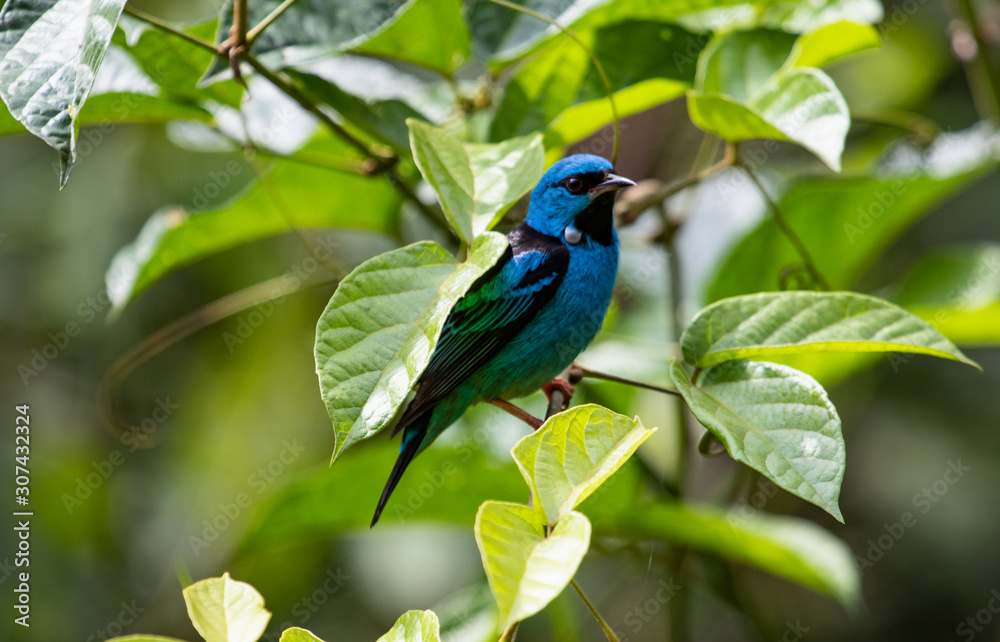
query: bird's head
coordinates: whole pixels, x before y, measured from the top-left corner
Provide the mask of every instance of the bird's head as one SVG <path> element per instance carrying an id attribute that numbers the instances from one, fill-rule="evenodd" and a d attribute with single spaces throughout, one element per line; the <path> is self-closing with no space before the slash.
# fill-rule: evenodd
<path id="1" fill-rule="evenodd" d="M 613 209 L 616 191 L 635 184 L 632 180 L 612 174 L 613 165 L 607 160 L 598 156 L 587 154 L 577 154 L 558 161 L 545 173 L 532 193 L 526 222 L 531 227 L 544 234 L 562 238 L 566 244 L 573 246 L 581 243 L 612 244 L 615 239 L 613 227 Z"/>

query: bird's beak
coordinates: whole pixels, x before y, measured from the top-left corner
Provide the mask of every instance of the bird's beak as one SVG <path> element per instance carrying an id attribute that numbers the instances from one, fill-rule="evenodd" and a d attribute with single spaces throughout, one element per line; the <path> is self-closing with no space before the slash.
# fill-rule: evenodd
<path id="1" fill-rule="evenodd" d="M 609 173 L 604 181 L 589 190 L 588 194 L 590 199 L 592 200 L 607 192 L 620 190 L 626 187 L 637 185 L 634 181 L 624 177 Z"/>

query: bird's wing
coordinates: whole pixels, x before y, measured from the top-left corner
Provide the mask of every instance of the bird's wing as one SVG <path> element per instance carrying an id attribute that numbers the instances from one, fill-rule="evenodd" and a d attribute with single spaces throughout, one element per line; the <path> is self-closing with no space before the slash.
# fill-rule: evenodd
<path id="1" fill-rule="evenodd" d="M 534 233 L 528 228 L 527 232 L 517 231 L 510 236 L 512 249 L 491 271 L 484 275 L 454 307 L 443 327 L 433 354 L 417 385 L 416 394 L 393 434 L 404 428 L 412 418 L 419 416 L 446 396 L 503 349 L 538 313 L 553 297 L 566 274 L 569 262 L 569 250 L 557 239 Z"/>

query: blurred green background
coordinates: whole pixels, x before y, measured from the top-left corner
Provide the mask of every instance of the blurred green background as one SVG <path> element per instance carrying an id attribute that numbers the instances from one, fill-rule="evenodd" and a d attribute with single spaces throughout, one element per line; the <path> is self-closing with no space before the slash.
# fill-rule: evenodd
<path id="1" fill-rule="evenodd" d="M 181 599 L 181 583 L 228 572 L 258 587 L 273 614 L 269 635 L 289 625 L 305 626 L 329 640 L 373 640 L 408 608 L 434 608 L 444 621 L 465 622 L 449 639 L 482 639 L 492 624 L 476 620 L 477 605 L 490 599 L 469 525 L 420 522 L 420 511 L 369 530 L 347 530 L 332 540 L 303 533 L 251 547 L 244 538 L 286 487 L 327 475 L 334 434 L 318 392 L 312 353 L 315 322 L 334 289 L 327 283 L 296 293 L 251 318 L 252 308 L 201 330 L 142 365 L 116 395 L 120 415 L 152 428 L 149 443 L 138 449 L 105 426 L 95 404 L 100 379 L 117 357 L 168 322 L 233 291 L 309 264 L 303 239 L 292 233 L 242 246 L 180 271 L 149 290 L 113 324 L 105 324 L 104 274 L 115 252 L 133 240 L 150 214 L 167 202 L 196 207 L 196 198 L 235 157 L 241 166 L 217 199 L 237 192 L 253 172 L 239 156 L 190 152 L 176 145 L 162 126 L 121 125 L 83 130 L 87 142 L 67 188 L 57 190 L 56 153 L 29 135 L 0 138 L 0 310 L 4 415 L 12 426 L 15 404 L 30 404 L 32 420 L 32 628 L 26 637 L 6 616 L 0 624 L 3 639 L 94 641 L 129 632 L 152 632 L 196 640 Z M 966 350 L 985 372 L 929 358 L 886 360 L 829 390 L 843 422 L 849 460 L 841 499 L 846 526 L 780 491 L 761 484 L 750 500 L 770 512 L 806 515 L 847 541 L 863 564 L 865 610 L 853 619 L 828 599 L 758 572 L 738 569 L 730 597 L 756 615 L 749 620 L 702 583 L 685 586 L 695 640 L 1000 640 L 1000 615 L 987 609 L 1000 584 L 1000 351 L 986 347 Z M 846 171 L 869 164 L 894 132 L 864 122 L 864 115 L 902 110 L 932 119 L 945 131 L 965 130 L 977 122 L 974 98 L 958 55 L 965 44 L 951 26 L 951 8 L 936 0 L 887 3 L 883 48 L 841 62 L 830 70 L 857 118 L 845 158 Z M 664 640 L 671 580 L 664 546 L 598 540 L 577 577 L 625 640 Z M 667 283 L 659 267 L 647 278 L 644 265 L 664 265 L 664 256 L 644 242 L 642 219 L 623 232 L 623 244 L 636 250 L 621 274 L 641 294 L 621 306 L 585 363 L 665 384 Z M 1000 180 L 995 169 L 937 207 L 895 242 L 862 281 L 870 293 L 890 285 L 930 248 L 1000 240 Z M 691 210 L 680 244 L 688 312 L 696 311 L 715 266 L 739 235 L 763 216 L 763 205 L 750 188 L 722 198 L 714 181 L 677 204 Z M 682 99 L 633 117 L 624 123 L 619 174 L 669 181 L 687 174 L 701 138 L 687 119 Z M 485 499 L 517 499 L 522 487 L 505 454 L 526 428 L 488 408 L 470 413 L 439 447 L 475 446 L 476 466 L 491 466 L 512 480 L 504 487 L 475 487 L 469 466 L 426 501 L 474 506 Z M 674 410 L 670 400 L 610 384 L 586 385 L 579 396 L 627 413 L 630 407 L 662 431 L 639 452 L 650 469 L 671 478 Z M 321 509 L 335 513 L 344 501 L 373 506 L 397 446 L 380 437 L 347 456 L 366 462 Z M 604 639 L 575 596 L 566 594 L 520 629 L 521 640 Z M 395 244 L 375 234 L 307 230 L 304 234 L 336 245 L 338 262 L 348 267 Z M 687 484 L 697 499 L 711 500 L 733 472 L 732 461 L 693 456 Z M 180 22 L 214 16 L 212 2 L 141 3 L 147 10 Z M 776 177 L 816 162 L 785 146 L 761 170 Z M 52 359 L 37 360 L 47 343 L 59 341 L 69 322 L 82 328 Z M 697 559 L 690 573 L 704 580 L 721 572 L 715 560 Z M 1000 41 L 1000 7 L 982 5 L 993 37 Z M 1 560 L 0 585 L 9 597 L 14 581 L 10 560 Z M 600 154 L 607 147 L 607 131 L 577 147 Z M 12 517 L 4 513 L 0 538 L 11 552 Z M 242 326 L 256 325 L 242 343 L 227 342 Z M 526 404 L 540 415 L 543 402 L 539 395 Z M 897 526 L 907 511 L 916 519 L 912 526 Z M 397 493 L 405 499 L 410 491 L 406 478 Z M 312 127 L 298 112 L 295 126 Z M 414 469 L 412 489 L 424 478 Z"/>

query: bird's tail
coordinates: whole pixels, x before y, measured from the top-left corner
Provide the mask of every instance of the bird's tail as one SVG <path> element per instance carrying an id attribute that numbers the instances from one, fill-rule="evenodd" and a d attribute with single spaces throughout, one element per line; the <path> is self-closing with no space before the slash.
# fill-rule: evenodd
<path id="1" fill-rule="evenodd" d="M 407 427 L 403 435 L 400 451 L 383 491 L 374 514 L 370 527 L 374 527 L 378 520 L 390 496 L 400 480 L 405 470 L 417 453 L 425 436 L 430 417 L 431 411 L 428 411 Z"/>

